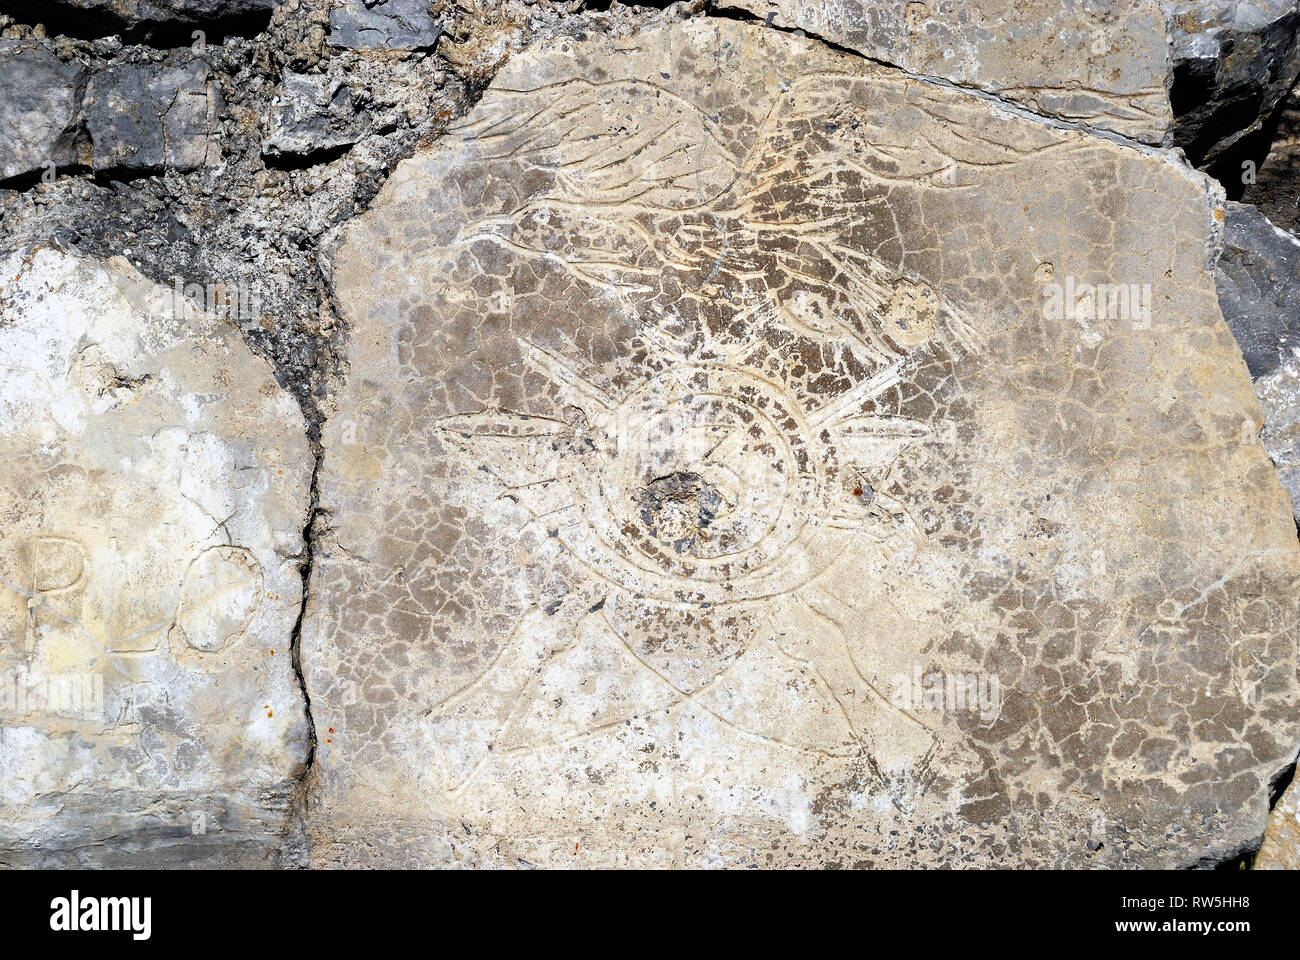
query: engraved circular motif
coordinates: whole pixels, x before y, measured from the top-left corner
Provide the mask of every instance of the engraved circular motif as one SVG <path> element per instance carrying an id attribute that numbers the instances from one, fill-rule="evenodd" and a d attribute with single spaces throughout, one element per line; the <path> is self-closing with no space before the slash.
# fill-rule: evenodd
<path id="1" fill-rule="evenodd" d="M 700 364 L 660 374 L 626 397 L 607 420 L 592 469 L 575 469 L 572 476 L 586 503 L 586 521 L 562 529 L 558 535 L 576 556 L 602 577 L 636 593 L 664 601 L 724 603 L 742 601 L 793 589 L 823 570 L 831 558 L 820 551 L 819 517 L 832 493 L 826 467 L 834 455 L 780 385 L 742 368 Z"/>

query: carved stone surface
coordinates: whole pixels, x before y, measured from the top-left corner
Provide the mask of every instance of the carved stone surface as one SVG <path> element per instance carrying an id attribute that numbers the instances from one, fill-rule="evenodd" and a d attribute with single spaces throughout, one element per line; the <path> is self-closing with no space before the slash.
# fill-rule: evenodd
<path id="1" fill-rule="evenodd" d="M 1213 163 L 1243 135 L 1253 131 L 1295 80 L 1299 64 L 1296 41 L 1300 13 L 1294 0 L 1227 2 L 1216 0 L 1105 0 L 1083 3 L 1036 0 L 967 0 L 957 3 L 928 0 L 723 0 L 723 5 L 743 9 L 782 27 L 797 28 L 912 72 L 975 87 L 1047 115 L 1079 121 L 1147 142 L 1171 142 L 1184 147 L 1194 164 Z"/>
<path id="2" fill-rule="evenodd" d="M 266 864 L 276 862 L 290 824 L 290 797 L 307 755 L 309 733 L 289 647 L 301 599 L 300 559 L 312 462 L 300 413 L 234 329 L 138 275 L 124 260 L 95 261 L 38 248 L 0 259 L 0 573 L 0 833 L 0 864 Z"/>
<path id="3" fill-rule="evenodd" d="M 457 130 L 398 167 L 367 214 L 349 224 L 331 269 L 348 331 L 346 382 L 331 399 L 319 485 L 323 516 L 302 632 L 302 662 L 320 742 L 309 782 L 308 826 L 318 864 L 1183 865 L 1233 854 L 1263 834 L 1268 783 L 1294 754 L 1299 554 L 1290 507 L 1259 441 L 1260 406 L 1214 295 L 1216 189 L 1172 158 L 1008 114 L 994 104 L 752 25 L 709 19 L 655 27 L 629 37 L 544 40 L 510 61 Z"/>

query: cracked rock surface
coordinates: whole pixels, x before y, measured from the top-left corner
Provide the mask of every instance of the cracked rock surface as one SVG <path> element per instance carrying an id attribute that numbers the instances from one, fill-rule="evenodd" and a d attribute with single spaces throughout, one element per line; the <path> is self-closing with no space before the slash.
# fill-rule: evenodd
<path id="1" fill-rule="evenodd" d="M 10 39 L 0 41 L 0 87 L 5 91 L 0 106 L 0 181 L 38 171 L 47 163 L 56 167 L 69 165 L 77 159 L 74 130 L 84 79 L 80 67 L 62 62 L 46 49 Z"/>
<path id="2" fill-rule="evenodd" d="M 354 48 L 395 48 L 416 50 L 433 47 L 442 32 L 442 25 L 430 12 L 428 3 L 423 0 L 348 0 L 332 10 L 330 18 L 331 42 L 341 47 Z"/>
<path id="3" fill-rule="evenodd" d="M 0 866 L 1126 866 L 1296 865 L 1296 788 L 1281 793 L 1300 747 L 1295 304 L 1300 255 L 1294 229 L 1296 2 L 693 0 L 658 9 L 537 0 L 0 0 L 0 771 Z"/>
<path id="4" fill-rule="evenodd" d="M 1250 846 L 1264 830 L 1268 782 L 1290 760 L 1297 735 L 1294 589 L 1300 561 L 1289 504 L 1257 436 L 1260 406 L 1217 302 L 1210 265 L 1218 194 L 1172 159 L 1007 114 L 986 102 L 754 25 L 695 19 L 618 39 L 546 40 L 507 63 L 465 122 L 397 168 L 368 213 L 349 224 L 332 266 L 350 370 L 323 431 L 318 539 L 301 654 L 317 722 L 331 728 L 311 770 L 308 824 L 316 863 L 436 862 L 619 865 L 866 864 L 1189 865 Z M 1150 317 L 1044 322 L 1041 289 L 1050 278 L 1092 283 L 1127 274 L 1151 275 Z M 911 694 L 912 677 L 995 677 L 1000 692 L 976 711 Z"/>
<path id="5" fill-rule="evenodd" d="M 106 169 L 190 171 L 207 163 L 217 149 L 213 135 L 221 105 L 220 94 L 212 80 L 209 66 L 198 59 L 177 66 L 115 67 L 96 74 L 89 84 L 86 106 L 86 129 L 92 145 L 92 165 L 97 172 Z"/>
<path id="6" fill-rule="evenodd" d="M 1288 788 L 1271 814 L 1263 844 L 1254 863 L 1254 869 L 1277 869 L 1300 870 L 1300 791 L 1293 786 Z"/>
<path id="7" fill-rule="evenodd" d="M 0 660 L 6 681 L 0 752 L 4 817 L 0 817 L 0 858 L 10 865 L 260 865 L 281 860 L 295 786 L 307 756 L 309 733 L 289 648 L 301 598 L 300 564 L 312 461 L 300 411 L 233 329 L 144 278 L 122 260 L 98 261 L 32 248 L 0 260 L 0 538 L 6 546 L 0 561 Z"/>
<path id="8" fill-rule="evenodd" d="M 908 71 L 979 89 L 1050 117 L 1083 124 L 1145 142 L 1179 145 L 1197 165 L 1216 163 L 1239 139 L 1254 132 L 1294 81 L 1300 66 L 1296 44 L 1300 7 L 1292 0 L 1254 2 L 1129 0 L 1076 3 L 1029 0 L 973 0 L 963 3 L 905 0 L 722 0 L 722 6 L 742 9 L 777 26 L 798 29 Z"/>

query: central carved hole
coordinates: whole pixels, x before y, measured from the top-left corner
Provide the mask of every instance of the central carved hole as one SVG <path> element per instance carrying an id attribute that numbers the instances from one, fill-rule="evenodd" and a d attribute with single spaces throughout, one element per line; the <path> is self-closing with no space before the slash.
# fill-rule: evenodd
<path id="1" fill-rule="evenodd" d="M 708 529 L 724 506 L 724 499 L 716 489 L 697 473 L 680 471 L 650 479 L 636 494 L 640 519 L 650 535 L 670 546 L 679 554 L 697 555 L 700 544 L 708 540 Z"/>

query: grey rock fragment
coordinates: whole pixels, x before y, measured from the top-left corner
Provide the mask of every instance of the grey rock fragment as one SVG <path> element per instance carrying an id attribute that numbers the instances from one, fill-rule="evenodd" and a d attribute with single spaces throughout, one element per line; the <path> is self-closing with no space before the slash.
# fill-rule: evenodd
<path id="1" fill-rule="evenodd" d="M 1225 246 L 1216 271 L 1216 281 L 1221 309 L 1229 326 L 1240 345 L 1263 409 L 1265 420 L 1261 438 L 1295 507 L 1300 504 L 1300 240 L 1270 223 L 1264 215 L 1247 204 L 1228 203 L 1225 218 Z"/>
<path id="2" fill-rule="evenodd" d="M 292 798 L 310 752 L 309 720 L 288 652 L 301 602 L 301 561 L 312 461 L 301 412 L 226 319 L 143 277 L 124 259 L 74 257 L 43 246 L 0 257 L 0 537 L 0 863 L 17 866 L 263 866 L 280 862 L 292 824 Z"/>
<path id="3" fill-rule="evenodd" d="M 215 159 L 220 150 L 213 138 L 222 101 L 208 65 L 199 59 L 180 65 L 115 66 L 95 75 L 90 82 L 86 106 L 86 123 L 92 146 L 92 166 L 95 171 L 122 169 L 138 171 L 169 169 L 184 171 L 195 169 Z"/>
<path id="4" fill-rule="evenodd" d="M 355 143 L 365 132 L 364 119 L 357 116 L 352 91 L 340 78 L 285 72 L 282 84 L 282 94 L 272 109 L 269 135 L 263 144 L 263 153 L 271 155 L 307 155 Z"/>
<path id="5" fill-rule="evenodd" d="M 42 170 L 48 162 L 61 166 L 75 161 L 76 116 L 85 81 L 83 68 L 59 61 L 54 55 L 39 47 L 25 46 L 18 41 L 0 40 L 0 179 L 6 179 Z"/>
<path id="6" fill-rule="evenodd" d="M 913 73 L 979 89 L 1042 114 L 1109 130 L 1145 142 L 1161 142 L 1172 121 L 1166 89 L 1168 76 L 1167 18 L 1156 0 L 1104 0 L 1085 4 L 1035 0 L 969 0 L 963 3 L 918 2 L 914 0 L 718 0 L 722 7 L 742 8 L 776 26 L 795 28 Z"/>
<path id="7" fill-rule="evenodd" d="M 432 49 L 442 32 L 442 23 L 430 13 L 428 0 L 346 0 L 333 9 L 330 16 L 330 40 L 336 46 L 354 49 L 382 48 L 415 50 Z"/>
<path id="8" fill-rule="evenodd" d="M 1293 82 L 1300 67 L 1296 41 L 1300 7 L 1296 0 L 1098 0 L 1086 3 L 1061 3 L 1050 0 L 966 0 L 958 3 L 911 0 L 718 0 L 720 6 L 743 9 L 777 27 L 798 29 L 913 73 L 979 89 L 1044 115 L 1084 124 L 1146 142 L 1183 147 L 1195 165 L 1210 166 L 1256 130 Z"/>
<path id="9" fill-rule="evenodd" d="M 1300 72 L 1300 48 L 1297 44 L 1297 32 L 1300 27 L 1300 5 L 1293 0 L 1258 0 L 1254 2 L 1168 2 L 1163 5 L 1169 23 L 1172 78 L 1170 98 L 1175 117 L 1171 142 L 1183 148 L 1197 166 L 1211 165 L 1244 137 L 1259 130 L 1264 120 L 1291 86 Z"/>

